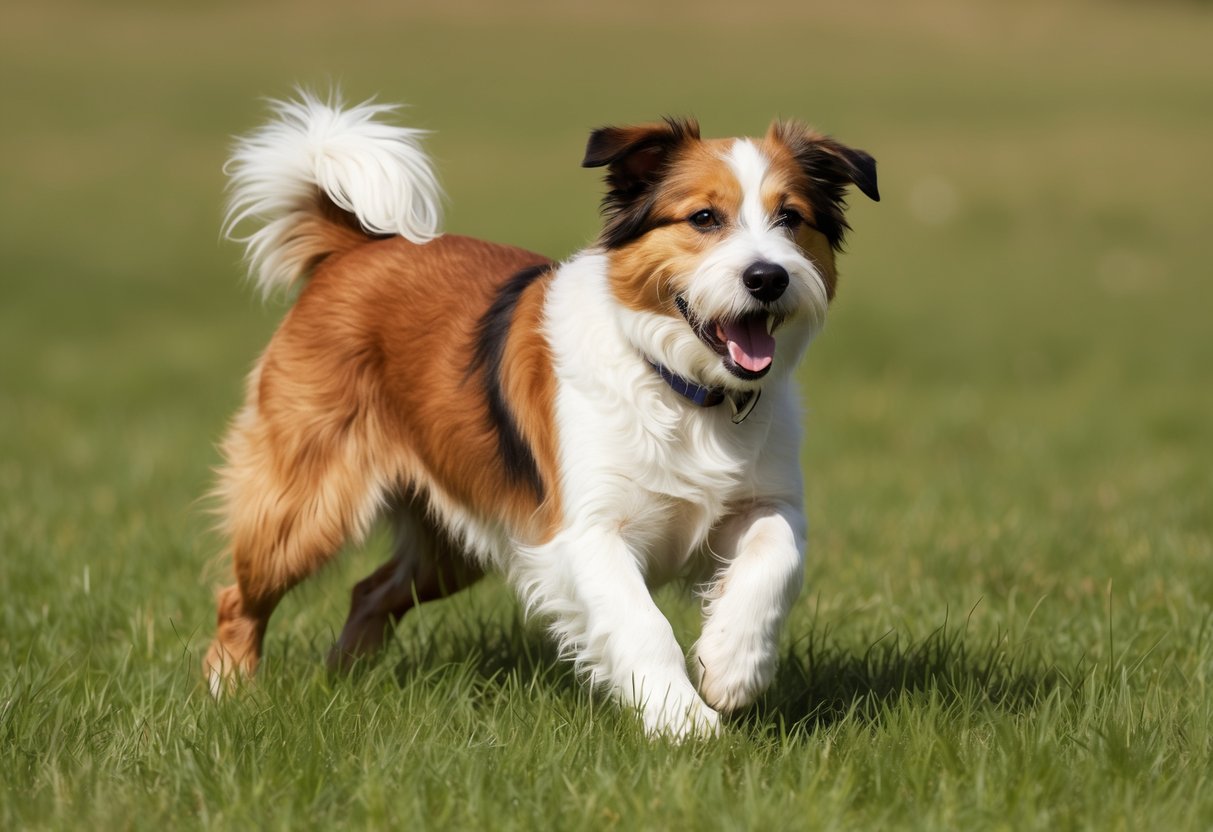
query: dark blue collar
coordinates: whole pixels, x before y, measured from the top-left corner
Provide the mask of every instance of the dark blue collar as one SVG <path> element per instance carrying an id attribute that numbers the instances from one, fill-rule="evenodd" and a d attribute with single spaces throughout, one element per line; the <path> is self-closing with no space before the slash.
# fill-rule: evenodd
<path id="1" fill-rule="evenodd" d="M 756 391 L 740 394 L 735 397 L 728 394 L 723 388 L 707 387 L 696 384 L 674 373 L 667 368 L 655 362 L 650 361 L 651 365 L 665 382 L 676 392 L 698 406 L 708 408 L 717 406 L 727 400 L 733 408 L 732 420 L 735 425 L 745 420 L 757 404 L 761 391 Z"/>

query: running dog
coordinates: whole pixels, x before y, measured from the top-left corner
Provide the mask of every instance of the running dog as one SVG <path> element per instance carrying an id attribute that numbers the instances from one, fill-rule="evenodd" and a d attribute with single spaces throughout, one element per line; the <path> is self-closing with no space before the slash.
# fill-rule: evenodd
<path id="1" fill-rule="evenodd" d="M 602 231 L 595 244 L 559 263 L 523 249 L 439 232 L 441 193 L 418 131 L 387 123 L 393 107 L 370 103 L 346 108 L 302 93 L 296 100 L 276 103 L 274 120 L 239 143 L 230 162 L 229 234 L 243 227 L 251 271 L 264 294 L 298 288 L 296 300 L 248 378 L 246 401 L 227 431 L 216 494 L 236 580 L 218 594 L 218 631 L 203 663 L 213 694 L 256 669 L 268 620 L 283 595 L 386 515 L 397 532 L 391 559 L 353 589 L 351 611 L 330 660 L 338 667 L 380 649 L 393 623 L 414 605 L 466 587 L 488 569 L 503 576 L 592 684 L 638 711 L 649 735 L 702 736 L 718 732 L 720 715 L 752 703 L 773 678 L 781 624 L 802 586 L 806 532 L 798 448 L 802 422 L 792 370 L 825 319 L 834 292 L 848 186 L 879 200 L 874 158 L 796 122 L 776 121 L 762 138 L 703 139 L 696 121 L 679 119 L 592 131 L 582 165 L 607 169 Z M 689 580 L 703 598 L 703 623 L 690 666 L 649 589 L 671 579 Z"/>

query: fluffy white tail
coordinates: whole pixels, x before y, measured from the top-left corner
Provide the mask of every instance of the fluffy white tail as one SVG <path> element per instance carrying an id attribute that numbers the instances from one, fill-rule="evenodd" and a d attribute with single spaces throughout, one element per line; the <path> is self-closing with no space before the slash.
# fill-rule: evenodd
<path id="1" fill-rule="evenodd" d="M 418 244 L 438 237 L 441 218 L 441 192 L 429 160 L 418 142 L 424 131 L 386 124 L 375 119 L 398 108 L 369 102 L 347 108 L 335 97 L 327 103 L 301 90 L 296 101 L 271 101 L 276 118 L 238 142 L 226 167 L 230 196 L 224 231 L 231 239 L 245 243 L 250 272 L 264 296 L 288 287 L 307 275 L 314 264 L 343 246 L 341 240 L 349 240 L 351 222 L 339 234 L 324 233 L 323 228 L 335 228 L 332 211 L 326 202 L 355 218 L 364 233 L 375 235 L 400 235 Z M 237 228 L 248 220 L 261 226 L 244 235 L 237 235 Z"/>

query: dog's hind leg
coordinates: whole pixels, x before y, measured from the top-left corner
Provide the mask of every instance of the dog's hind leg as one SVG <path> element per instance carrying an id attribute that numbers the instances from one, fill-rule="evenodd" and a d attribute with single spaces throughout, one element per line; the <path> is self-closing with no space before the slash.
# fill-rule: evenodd
<path id="1" fill-rule="evenodd" d="M 446 596 L 474 583 L 483 573 L 433 521 L 416 501 L 403 501 L 393 514 L 395 541 L 392 557 L 369 576 L 355 585 L 352 591 L 350 613 L 340 636 L 329 655 L 329 668 L 347 670 L 357 659 L 374 655 L 382 648 L 393 624 L 399 621 L 414 605 Z"/>
<path id="2" fill-rule="evenodd" d="M 220 471 L 219 493 L 224 528 L 229 537 L 236 582 L 219 591 L 217 632 L 203 663 L 212 693 L 217 697 L 236 674 L 252 675 L 260 658 L 262 641 L 269 618 L 287 591 L 329 561 L 349 538 L 364 535 L 379 509 L 387 478 L 376 469 L 374 449 L 350 427 L 316 422 L 293 433 L 267 421 L 254 400 L 240 413 L 223 446 L 226 464 Z"/>

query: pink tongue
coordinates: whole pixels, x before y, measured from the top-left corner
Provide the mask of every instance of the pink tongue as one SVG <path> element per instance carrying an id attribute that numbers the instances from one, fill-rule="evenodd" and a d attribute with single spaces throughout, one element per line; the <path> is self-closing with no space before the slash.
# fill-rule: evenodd
<path id="1" fill-rule="evenodd" d="M 730 356 L 736 364 L 751 372 L 760 372 L 772 363 L 776 340 L 766 330 L 766 321 L 764 316 L 754 316 L 743 319 L 719 324 L 728 348 Z"/>

